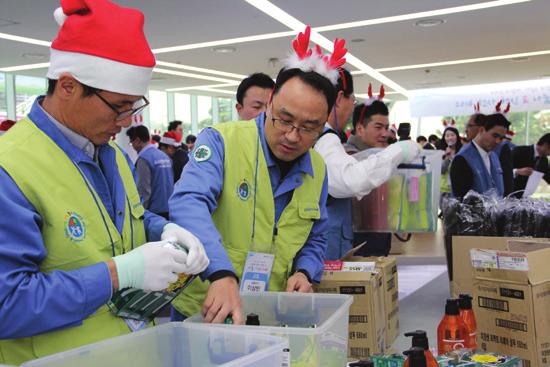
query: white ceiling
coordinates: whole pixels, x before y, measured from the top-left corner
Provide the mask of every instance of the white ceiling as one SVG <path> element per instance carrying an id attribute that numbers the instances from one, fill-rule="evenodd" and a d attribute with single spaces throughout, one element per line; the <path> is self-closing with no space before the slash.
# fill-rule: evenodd
<path id="1" fill-rule="evenodd" d="M 532 0 L 526 2 L 471 11 L 411 19 L 394 22 L 319 32 L 331 41 L 336 37 L 346 39 L 349 52 L 374 69 L 550 50 L 550 0 Z M 117 0 L 120 5 L 138 8 L 144 12 L 146 21 L 145 29 L 150 45 L 154 49 L 279 32 L 287 32 L 293 30 L 243 0 Z M 406 90 L 534 79 L 550 76 L 550 54 L 530 57 L 524 61 L 503 60 L 441 66 L 434 66 L 381 72 Z M 339 0 L 271 0 L 273 4 L 303 23 L 316 27 L 450 8 L 474 4 L 496 2 L 487 0 Z M 242 75 L 263 71 L 275 77 L 281 66 L 280 62 L 268 62 L 272 58 L 283 60 L 290 50 L 293 35 L 264 40 L 228 44 L 237 50 L 232 53 L 215 53 L 210 46 L 156 54 L 157 60 Z M 51 13 L 60 3 L 56 0 L 0 0 L 0 33 L 49 41 L 54 38 L 58 28 Z M 47 62 L 48 47 L 3 39 L 0 34 L 0 69 L 21 65 Z M 160 90 L 224 84 L 222 82 L 156 72 L 150 88 Z M 369 82 L 373 82 L 376 90 L 380 83 L 367 74 L 354 75 L 356 94 L 365 94 Z M 415 21 L 432 18 L 444 19 L 444 23 L 435 27 L 417 27 Z M 45 76 L 46 67 L 16 72 L 23 75 Z M 238 83 L 239 76 L 230 77 L 201 72 L 197 74 L 232 80 Z M 198 72 L 160 65 L 161 69 L 190 73 Z M 24 54 L 43 54 L 45 59 L 23 57 Z M 216 88 L 231 92 L 237 90 L 235 85 Z M 227 97 L 232 95 L 213 92 L 209 94 Z M 350 71 L 357 71 L 357 67 L 347 64 Z M 405 98 L 397 94 L 389 97 Z M 359 39 L 363 42 L 350 42 Z"/>

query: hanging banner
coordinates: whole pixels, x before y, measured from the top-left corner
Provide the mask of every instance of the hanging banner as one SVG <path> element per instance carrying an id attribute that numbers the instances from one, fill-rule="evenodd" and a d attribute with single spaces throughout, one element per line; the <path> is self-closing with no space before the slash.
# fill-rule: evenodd
<path id="1" fill-rule="evenodd" d="M 487 114 L 494 113 L 495 106 L 499 100 L 503 99 L 503 107 L 510 101 L 511 107 L 511 112 L 520 112 L 550 109 L 550 79 L 505 83 L 478 85 L 460 87 L 429 89 L 410 91 L 410 108 L 412 117 L 439 116 L 451 116 L 470 115 L 474 113 L 474 104 L 480 102 L 480 112 Z"/>

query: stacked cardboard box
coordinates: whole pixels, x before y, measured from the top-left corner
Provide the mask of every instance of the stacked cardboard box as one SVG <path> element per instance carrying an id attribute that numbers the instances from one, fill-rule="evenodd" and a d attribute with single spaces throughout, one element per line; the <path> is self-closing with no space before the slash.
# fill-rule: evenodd
<path id="1" fill-rule="evenodd" d="M 513 355 L 522 358 L 524 367 L 539 367 L 550 366 L 550 269 L 548 265 L 550 258 L 550 242 L 545 243 L 529 241 L 514 240 L 508 241 L 507 250 L 472 249 L 470 257 L 475 279 L 473 291 L 478 330 L 478 345 L 485 350 Z"/>

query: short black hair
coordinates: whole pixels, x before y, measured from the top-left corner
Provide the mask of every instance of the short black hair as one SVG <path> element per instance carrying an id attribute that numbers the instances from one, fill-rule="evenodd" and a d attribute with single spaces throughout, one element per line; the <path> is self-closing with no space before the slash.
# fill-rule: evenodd
<path id="1" fill-rule="evenodd" d="M 342 91 L 343 91 L 343 93 L 346 98 L 348 97 L 354 92 L 353 79 L 350 73 L 347 69 L 343 68 L 338 68 L 339 76 L 336 87 L 337 92 Z"/>
<path id="2" fill-rule="evenodd" d="M 329 79 L 316 72 L 310 71 L 306 72 L 298 68 L 293 68 L 289 69 L 281 69 L 277 77 L 273 91 L 273 95 L 276 95 L 282 86 L 289 80 L 295 77 L 297 77 L 304 83 L 316 90 L 321 92 L 325 96 L 328 107 L 327 112 L 329 115 L 336 101 L 336 88 Z"/>
<path id="3" fill-rule="evenodd" d="M 185 140 L 186 144 L 193 143 L 197 140 L 196 136 L 191 134 L 187 136 Z"/>
<path id="4" fill-rule="evenodd" d="M 272 79 L 269 75 L 262 73 L 253 73 L 241 81 L 238 87 L 236 95 L 237 102 L 242 105 L 243 103 L 244 96 L 249 88 L 256 86 L 265 89 L 273 89 L 275 85 L 274 81 Z"/>
<path id="5" fill-rule="evenodd" d="M 484 121 L 486 117 L 486 115 L 484 114 L 478 113 L 480 114 L 474 114 L 473 117 L 474 117 L 473 121 L 476 126 L 484 126 Z"/>
<path id="6" fill-rule="evenodd" d="M 420 135 L 416 138 L 416 142 L 419 143 L 423 142 L 427 142 L 427 138 L 425 136 L 421 135 Z"/>
<path id="7" fill-rule="evenodd" d="M 161 137 L 160 135 L 154 134 L 151 136 L 151 140 L 156 141 L 154 142 L 160 143 Z"/>
<path id="8" fill-rule="evenodd" d="M 149 131 L 147 127 L 143 125 L 140 125 L 129 128 L 126 132 L 126 134 L 129 138 L 131 142 L 132 141 L 137 138 L 141 141 L 144 142 L 148 142 L 150 139 Z"/>
<path id="9" fill-rule="evenodd" d="M 389 110 L 384 102 L 376 100 L 369 105 L 363 104 L 358 105 L 354 108 L 353 117 L 353 124 L 354 130 L 358 123 L 365 125 L 369 123 L 371 116 L 379 114 L 385 116 L 389 116 Z"/>
<path id="10" fill-rule="evenodd" d="M 91 87 L 79 82 L 82 85 L 83 89 L 82 95 L 83 97 L 87 97 L 100 91 L 102 90 L 100 89 L 92 87 Z M 55 90 L 57 84 L 57 80 L 52 79 L 48 78 L 48 81 L 47 96 L 52 96 Z"/>
<path id="11" fill-rule="evenodd" d="M 430 136 L 429 134 L 428 141 L 431 143 L 433 140 L 438 141 L 441 139 L 437 136 L 438 135 L 432 134 Z"/>
<path id="12" fill-rule="evenodd" d="M 497 126 L 501 126 L 507 129 L 508 130 L 510 123 L 504 115 L 500 113 L 494 113 L 496 114 L 487 115 L 484 119 L 482 127 L 483 126 L 485 130 L 486 131 L 491 130 L 493 127 Z"/>
<path id="13" fill-rule="evenodd" d="M 169 122 L 168 127 L 168 131 L 174 131 L 176 130 L 178 126 L 183 124 L 183 122 L 179 120 L 176 120 Z"/>
<path id="14" fill-rule="evenodd" d="M 547 133 L 544 135 L 538 140 L 537 145 L 539 145 L 540 146 L 545 144 L 550 145 L 550 133 Z"/>

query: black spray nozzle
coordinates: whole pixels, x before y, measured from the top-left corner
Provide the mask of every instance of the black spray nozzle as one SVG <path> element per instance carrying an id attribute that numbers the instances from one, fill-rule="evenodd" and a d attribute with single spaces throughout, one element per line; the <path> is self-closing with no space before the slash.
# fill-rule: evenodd
<path id="1" fill-rule="evenodd" d="M 257 314 L 251 313 L 247 315 L 246 322 L 245 324 L 248 325 L 260 326 L 259 316 Z"/>
<path id="2" fill-rule="evenodd" d="M 429 348 L 429 344 L 427 335 L 426 331 L 422 330 L 415 330 L 417 331 L 408 332 L 403 335 L 406 337 L 412 337 L 412 347 L 416 347 L 423 348 L 423 350 L 428 350 Z"/>
<path id="3" fill-rule="evenodd" d="M 458 300 L 460 309 L 472 309 L 472 303 L 473 297 L 468 294 L 460 294 Z"/>
<path id="4" fill-rule="evenodd" d="M 423 348 L 415 347 L 413 347 L 408 350 L 403 352 L 403 354 L 407 356 L 409 361 L 409 367 L 426 367 L 427 363 L 425 355 L 425 352 Z"/>
<path id="5" fill-rule="evenodd" d="M 459 307 L 458 300 L 456 299 L 447 299 L 445 307 L 445 314 L 448 315 L 459 315 Z"/>

